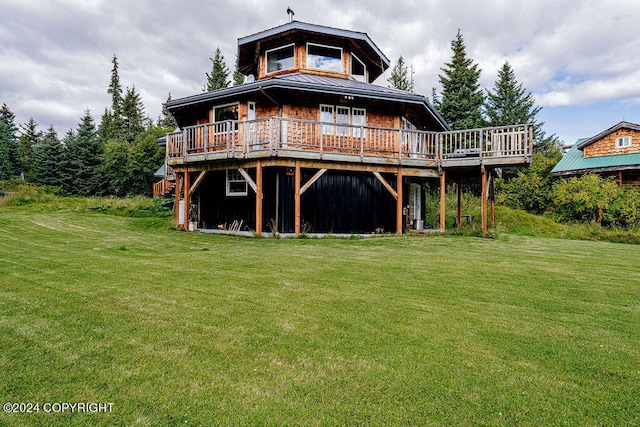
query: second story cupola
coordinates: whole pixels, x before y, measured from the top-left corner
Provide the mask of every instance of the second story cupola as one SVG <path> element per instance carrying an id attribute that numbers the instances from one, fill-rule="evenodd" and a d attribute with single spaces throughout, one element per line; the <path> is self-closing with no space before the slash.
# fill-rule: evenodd
<path id="1" fill-rule="evenodd" d="M 389 61 L 366 33 L 344 30 L 296 21 L 238 39 L 238 67 L 240 72 L 259 80 L 289 73 L 307 73 L 356 80 L 367 83 L 373 82 L 377 78 L 389 67 Z"/>

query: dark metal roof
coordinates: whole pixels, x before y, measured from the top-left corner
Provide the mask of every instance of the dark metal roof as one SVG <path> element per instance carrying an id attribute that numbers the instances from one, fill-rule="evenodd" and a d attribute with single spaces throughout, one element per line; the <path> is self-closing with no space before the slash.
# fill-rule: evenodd
<path id="1" fill-rule="evenodd" d="M 302 73 L 291 73 L 240 85 L 173 100 L 167 102 L 166 106 L 169 111 L 173 111 L 186 107 L 206 103 L 210 103 L 270 89 L 281 89 L 297 91 L 358 97 L 368 99 L 405 103 L 422 106 L 444 130 L 452 130 L 445 119 L 435 110 L 426 97 L 409 92 L 348 79 L 339 78 Z"/>

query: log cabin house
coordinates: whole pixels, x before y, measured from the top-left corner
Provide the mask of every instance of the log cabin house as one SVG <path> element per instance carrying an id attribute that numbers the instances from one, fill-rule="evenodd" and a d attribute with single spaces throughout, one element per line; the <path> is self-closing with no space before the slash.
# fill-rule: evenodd
<path id="1" fill-rule="evenodd" d="M 471 177 L 481 180 L 484 195 L 488 195 L 492 173 L 497 168 L 530 164 L 533 132 L 529 125 L 454 131 L 423 96 L 372 84 L 389 66 L 389 61 L 367 34 L 295 21 L 238 39 L 238 68 L 247 78 L 245 84 L 169 101 L 166 105 L 180 127 L 166 136 L 166 169 L 175 172 L 176 223 L 185 228 L 205 230 L 252 230 L 257 236 L 267 232 L 299 235 L 304 232 L 321 233 L 344 233 L 403 232 L 408 229 L 423 229 L 425 183 L 432 181 L 440 190 L 440 230 L 445 228 L 444 199 L 447 181 Z M 487 197 L 482 197 L 482 228 L 487 226 Z"/>
<path id="2" fill-rule="evenodd" d="M 604 177 L 614 176 L 618 182 L 619 186 L 627 186 L 640 187 L 640 125 L 623 121 L 593 137 L 580 139 L 572 146 L 552 170 L 552 176 L 559 177 L 567 177 L 578 176 L 589 173 L 596 173 Z"/>

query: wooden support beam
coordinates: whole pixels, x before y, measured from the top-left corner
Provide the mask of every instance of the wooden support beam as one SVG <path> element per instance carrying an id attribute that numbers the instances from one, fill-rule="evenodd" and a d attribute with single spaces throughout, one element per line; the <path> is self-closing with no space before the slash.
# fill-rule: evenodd
<path id="1" fill-rule="evenodd" d="M 304 192 L 310 188 L 323 174 L 327 172 L 328 169 L 324 168 L 326 169 L 322 169 L 315 174 L 308 182 L 301 187 L 300 191 L 300 195 L 304 194 Z"/>
<path id="2" fill-rule="evenodd" d="M 255 192 L 257 191 L 256 184 L 249 174 L 248 173 L 244 168 L 238 168 L 238 172 L 244 177 L 248 184 L 253 190 Z"/>
<path id="3" fill-rule="evenodd" d="M 260 161 L 258 161 L 256 167 L 256 220 L 255 229 L 256 235 L 260 236 L 262 233 L 263 223 L 263 208 L 262 204 L 263 200 L 263 188 L 262 169 L 262 165 Z"/>
<path id="4" fill-rule="evenodd" d="M 197 188 L 201 183 L 205 177 L 207 173 L 207 171 L 202 171 L 198 176 L 191 186 L 189 192 L 192 196 L 193 194 Z"/>
<path id="5" fill-rule="evenodd" d="M 402 167 L 398 167 L 396 189 L 396 211 L 397 209 L 396 218 L 396 234 L 402 234 L 403 232 L 403 182 Z"/>
<path id="6" fill-rule="evenodd" d="M 481 175 L 482 182 L 481 199 L 481 213 L 482 231 L 486 233 L 487 227 L 487 171 L 483 167 Z"/>
<path id="7" fill-rule="evenodd" d="M 176 172 L 175 180 L 176 178 L 175 197 L 174 207 L 175 219 L 175 224 L 177 228 L 180 224 L 179 221 L 180 214 L 179 203 L 181 196 L 181 187 L 182 189 L 181 183 L 182 179 L 180 174 Z"/>
<path id="8" fill-rule="evenodd" d="M 398 200 L 398 194 L 394 188 L 385 180 L 379 172 L 373 172 L 373 174 L 383 185 L 386 189 L 390 192 L 394 199 Z"/>
<path id="9" fill-rule="evenodd" d="M 456 183 L 457 203 L 457 222 L 456 220 L 457 229 L 461 229 L 461 181 L 459 178 Z"/>
<path id="10" fill-rule="evenodd" d="M 183 194 L 184 204 L 184 216 L 183 221 L 184 219 L 183 225 L 186 230 L 188 230 L 189 223 L 190 197 L 189 188 L 190 190 L 190 172 L 187 170 L 185 170 L 184 175 L 183 189 L 184 195 Z"/>
<path id="11" fill-rule="evenodd" d="M 491 171 L 489 179 L 490 183 L 489 191 L 490 201 L 490 226 L 491 228 L 495 228 L 495 188 L 494 183 L 495 177 L 493 171 Z"/>
<path id="12" fill-rule="evenodd" d="M 440 230 L 444 233 L 446 226 L 446 216 L 445 218 L 446 210 L 446 173 L 443 168 L 440 178 Z"/>
<path id="13" fill-rule="evenodd" d="M 300 190 L 301 174 L 301 170 L 300 161 L 296 159 L 295 170 L 295 174 L 294 178 L 295 184 L 294 194 L 295 214 L 294 229 L 296 237 L 300 235 L 301 231 L 301 211 Z"/>

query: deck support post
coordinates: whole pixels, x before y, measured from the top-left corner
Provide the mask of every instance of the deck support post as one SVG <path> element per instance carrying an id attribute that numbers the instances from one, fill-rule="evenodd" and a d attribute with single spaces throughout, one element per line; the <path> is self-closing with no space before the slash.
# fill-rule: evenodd
<path id="1" fill-rule="evenodd" d="M 190 192 L 189 192 L 191 184 L 190 181 L 190 174 L 187 168 L 186 170 L 185 168 L 183 184 L 184 214 L 184 221 L 183 225 L 186 230 L 190 229 L 189 228 L 190 216 L 189 218 L 190 204 Z"/>
<path id="2" fill-rule="evenodd" d="M 400 165 L 398 168 L 396 187 L 397 200 L 396 201 L 396 234 L 403 234 L 403 173 L 402 168 Z"/>
<path id="3" fill-rule="evenodd" d="M 495 177 L 492 170 L 491 170 L 490 175 L 490 183 L 489 187 L 490 203 L 490 226 L 491 228 L 495 228 L 495 188 L 494 183 Z"/>
<path id="4" fill-rule="evenodd" d="M 482 182 L 481 199 L 481 216 L 482 230 L 484 234 L 487 230 L 487 177 L 488 173 L 483 166 L 481 173 Z"/>
<path id="5" fill-rule="evenodd" d="M 457 203 L 457 222 L 456 220 L 457 229 L 461 229 L 461 181 L 459 178 L 456 182 Z"/>
<path id="6" fill-rule="evenodd" d="M 446 226 L 446 216 L 445 218 L 446 211 L 445 207 L 446 203 L 446 173 L 444 169 L 442 169 L 440 177 L 440 231 L 444 233 Z"/>
<path id="7" fill-rule="evenodd" d="M 262 236 L 263 220 L 263 188 L 262 165 L 261 160 L 257 160 L 256 169 L 256 188 L 255 192 L 256 200 L 256 212 L 255 231 L 257 236 Z"/>
<path id="8" fill-rule="evenodd" d="M 175 176 L 176 181 L 175 194 L 174 210 L 175 216 L 175 223 L 176 227 L 179 227 L 179 218 L 180 216 L 179 203 L 181 196 L 181 177 L 179 173 L 176 173 Z"/>
<path id="9" fill-rule="evenodd" d="M 300 160 L 296 160 L 295 165 L 295 175 L 294 179 L 295 183 L 295 191 L 294 197 L 295 205 L 295 234 L 297 238 L 301 233 L 301 203 L 300 198 L 301 168 L 301 164 Z"/>

